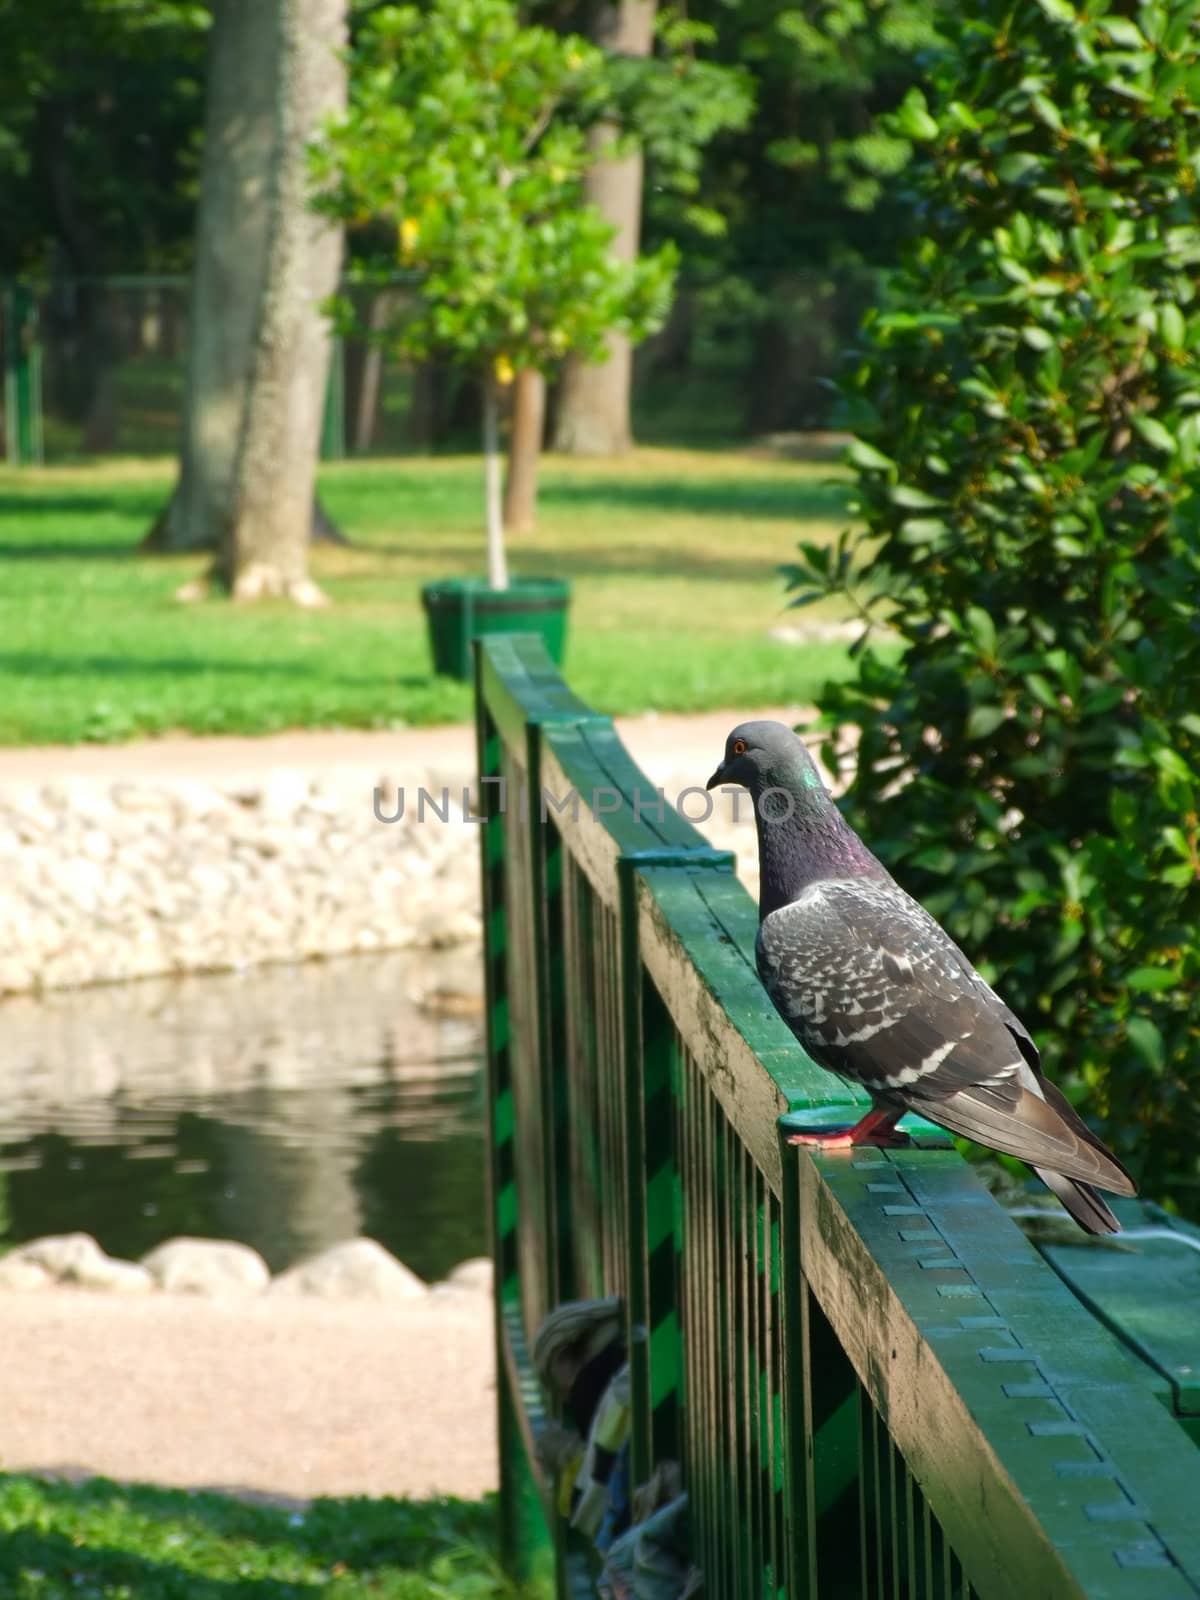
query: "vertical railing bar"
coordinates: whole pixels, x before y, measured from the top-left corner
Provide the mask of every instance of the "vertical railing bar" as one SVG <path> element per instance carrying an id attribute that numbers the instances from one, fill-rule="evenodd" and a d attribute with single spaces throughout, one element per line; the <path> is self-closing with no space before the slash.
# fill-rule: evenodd
<path id="1" fill-rule="evenodd" d="M 754 1594 L 757 1600 L 767 1600 L 769 1592 L 766 1580 L 769 1569 L 769 1515 L 767 1491 L 769 1448 L 767 1386 L 769 1382 L 769 1365 L 766 1352 L 765 1307 L 762 1290 L 765 1256 L 763 1233 L 765 1211 L 760 1190 L 760 1172 L 748 1152 L 746 1162 L 753 1245 L 752 1268 L 748 1286 L 754 1325 L 752 1391 L 753 1413 L 751 1471 L 755 1494 Z"/>
<path id="2" fill-rule="evenodd" d="M 893 1600 L 901 1600 L 907 1557 L 907 1547 L 903 1537 L 903 1522 L 902 1513 L 905 1488 L 906 1470 L 903 1458 L 889 1434 L 889 1470 L 891 1505 L 891 1583 Z"/>
<path id="3" fill-rule="evenodd" d="M 935 1570 L 935 1530 L 933 1524 L 932 1514 L 928 1499 L 923 1496 L 922 1501 L 924 1536 L 924 1558 L 925 1576 L 924 1587 L 926 1600 L 939 1600 L 939 1592 Z"/>
<path id="4" fill-rule="evenodd" d="M 709 1451 L 713 1451 L 718 1438 L 727 1438 L 725 1383 L 726 1375 L 722 1367 L 722 1280 L 725 1270 L 720 1233 L 720 1168 L 722 1157 L 717 1106 L 707 1083 L 704 1087 L 704 1109 L 706 1113 L 706 1142 L 710 1177 L 707 1234 L 709 1253 L 706 1276 L 709 1304 L 707 1311 L 709 1326 L 709 1369 L 712 1380 L 712 1411 L 709 1427 Z M 714 1458 L 714 1566 L 718 1589 L 736 1600 L 725 1563 L 727 1546 L 721 1529 L 730 1527 L 730 1475 L 721 1473 Z"/>
<path id="5" fill-rule="evenodd" d="M 770 1502 L 768 1492 L 770 1461 L 769 1395 L 770 1365 L 767 1347 L 767 1319 L 770 1312 L 763 1293 L 768 1246 L 762 1230 L 767 1224 L 765 1203 L 761 1190 L 761 1176 L 756 1164 L 749 1160 L 748 1172 L 752 1202 L 754 1253 L 750 1286 L 755 1325 L 754 1417 L 755 1421 L 752 1467 L 757 1501 L 756 1516 L 755 1593 L 762 1600 L 769 1600 L 770 1590 L 768 1579 L 771 1566 L 770 1537 Z"/>
<path id="6" fill-rule="evenodd" d="M 880 1600 L 890 1600 L 889 1589 L 891 1542 L 888 1522 L 890 1501 L 891 1455 L 891 1437 L 880 1414 L 873 1407 L 875 1495 L 877 1540 L 877 1593 Z"/>
<path id="7" fill-rule="evenodd" d="M 882 1464 L 884 1469 L 886 1486 L 885 1560 L 883 1592 L 887 1600 L 898 1600 L 896 1589 L 898 1562 L 898 1509 L 897 1452 L 890 1433 L 884 1425 L 886 1444 L 886 1455 Z"/>
<path id="8" fill-rule="evenodd" d="M 732 1378 L 730 1399 L 733 1410 L 731 1439 L 735 1440 L 736 1482 L 734 1551 L 737 1593 L 751 1600 L 750 1567 L 751 1479 L 747 1469 L 749 1457 L 749 1372 L 748 1331 L 745 1305 L 747 1261 L 745 1234 L 746 1225 L 742 1171 L 744 1148 L 737 1139 L 727 1117 L 722 1112 L 727 1150 L 727 1170 L 731 1176 L 727 1188 L 727 1254 L 731 1292 L 724 1324 L 724 1358 Z"/>
<path id="9" fill-rule="evenodd" d="M 716 1210 L 717 1156 L 712 1102 L 696 1065 L 694 1069 L 700 1158 L 695 1174 L 702 1175 L 698 1200 L 701 1217 L 702 1258 L 699 1345 L 703 1361 L 704 1423 L 701 1441 L 708 1500 L 707 1557 L 716 1584 L 722 1577 L 719 1532 L 723 1501 L 723 1480 L 712 1448 L 719 1426 L 720 1389 L 715 1354 L 717 1331 L 718 1265 L 716 1249 Z"/>
<path id="10" fill-rule="evenodd" d="M 729 1130 L 726 1136 L 729 1159 L 730 1180 L 726 1190 L 726 1242 L 728 1282 L 730 1293 L 724 1329 L 725 1351 L 729 1371 L 733 1453 L 736 1466 L 735 1518 L 732 1524 L 737 1595 L 749 1595 L 750 1566 L 748 1542 L 750 1515 L 750 1484 L 745 1468 L 749 1452 L 748 1360 L 746 1347 L 749 1335 L 745 1302 L 747 1256 L 742 1186 L 744 1149 Z"/>
<path id="11" fill-rule="evenodd" d="M 738 1379 L 730 1346 L 730 1329 L 733 1276 L 733 1175 L 730 1170 L 730 1126 L 721 1107 L 714 1104 L 714 1119 L 717 1124 L 717 1145 L 720 1155 L 717 1165 L 719 1188 L 717 1198 L 717 1368 L 722 1405 L 718 1438 L 738 1438 L 738 1409 L 736 1405 L 736 1386 Z M 734 1600 L 741 1592 L 738 1571 L 739 1502 L 741 1498 L 741 1463 L 735 1450 L 725 1475 L 725 1511 L 722 1547 L 725 1558 L 725 1592 Z"/>
<path id="12" fill-rule="evenodd" d="M 783 1306 L 785 1287 L 783 1252 L 783 1235 L 782 1204 L 772 1196 L 772 1332 L 773 1386 L 772 1417 L 774 1449 L 772 1506 L 775 1592 L 777 1596 L 786 1592 L 789 1579 L 789 1560 L 786 1535 L 785 1496 L 788 1492 L 787 1463 L 786 1405 L 784 1381 L 785 1357 Z"/>
<path id="13" fill-rule="evenodd" d="M 871 1550 L 868 1533 L 871 1514 L 870 1443 L 869 1430 L 871 1423 L 868 1398 L 859 1384 L 859 1424 L 861 1476 L 860 1481 L 860 1561 L 863 1600 L 872 1600 L 869 1579 Z"/>
<path id="14" fill-rule="evenodd" d="M 683 1110 L 685 1134 L 685 1164 L 682 1170 L 685 1254 L 683 1271 L 687 1309 L 685 1332 L 685 1362 L 688 1374 L 689 1398 L 685 1424 L 686 1449 L 683 1464 L 692 1491 L 696 1496 L 696 1518 L 705 1570 L 710 1570 L 711 1554 L 707 1543 L 712 1516 L 708 1471 L 702 1448 L 709 1395 L 705 1358 L 705 1315 L 702 1260 L 705 1235 L 705 1222 L 702 1201 L 696 1190 L 698 1176 L 706 1171 L 698 1121 L 699 1098 L 693 1057 L 686 1051 L 680 1057 L 685 1090 Z"/>
<path id="15" fill-rule="evenodd" d="M 911 1470 L 906 1470 L 905 1479 L 906 1496 L 905 1511 L 907 1559 L 907 1594 L 910 1600 L 916 1600 L 918 1584 L 918 1567 L 920 1563 L 920 1544 L 919 1525 L 917 1516 L 918 1502 L 925 1497 L 916 1483 Z"/>
<path id="16" fill-rule="evenodd" d="M 694 1061 L 689 1053 L 682 1058 L 687 1090 L 686 1114 L 687 1162 L 684 1172 L 685 1256 L 684 1272 L 689 1311 L 688 1320 L 687 1365 L 691 1384 L 687 1428 L 688 1452 L 684 1465 L 699 1493 L 697 1517 L 706 1571 L 711 1569 L 711 1552 L 708 1542 L 713 1517 L 708 1464 L 704 1458 L 703 1445 L 710 1391 L 706 1369 L 703 1253 L 706 1234 L 703 1201 L 696 1189 L 698 1176 L 704 1172 L 704 1154 L 698 1120 L 699 1097 Z"/>
<path id="17" fill-rule="evenodd" d="M 783 1575 L 791 1597 L 805 1599 L 816 1594 L 816 1522 L 812 1475 L 812 1410 L 808 1388 L 810 1361 L 807 1310 L 808 1287 L 803 1273 L 796 1149 L 784 1144 L 781 1155 L 782 1201 L 780 1224 L 780 1345 L 782 1356 L 779 1378 L 783 1392 L 784 1495 L 781 1535 L 785 1545 Z"/>
<path id="18" fill-rule="evenodd" d="M 738 1387 L 742 1417 L 742 1459 L 746 1466 L 743 1490 L 742 1519 L 742 1566 L 747 1600 L 758 1600 L 758 1584 L 756 1570 L 756 1538 L 758 1466 L 756 1458 L 757 1382 L 757 1331 L 752 1290 L 754 1283 L 755 1256 L 753 1239 L 755 1220 L 750 1198 L 750 1156 L 744 1145 L 738 1145 L 736 1166 L 740 1245 L 737 1278 L 739 1289 L 736 1320 L 731 1330 L 741 1368 Z"/>

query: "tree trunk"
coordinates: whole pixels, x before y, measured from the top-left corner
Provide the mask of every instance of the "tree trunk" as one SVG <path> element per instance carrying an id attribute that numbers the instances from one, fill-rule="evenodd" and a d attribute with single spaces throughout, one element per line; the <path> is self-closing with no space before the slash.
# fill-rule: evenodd
<path id="1" fill-rule="evenodd" d="M 91 307 L 87 340 L 87 363 L 90 374 L 90 393 L 82 441 L 85 453 L 113 452 L 118 446 L 119 410 L 117 375 L 120 358 L 120 328 L 115 301 L 108 285 L 100 284 L 89 298 Z"/>
<path id="2" fill-rule="evenodd" d="M 512 533 L 532 532 L 536 522 L 537 476 L 544 429 L 546 394 L 545 378 L 536 368 L 524 368 L 515 377 L 507 476 L 504 493 L 503 519 L 505 530 Z"/>
<path id="3" fill-rule="evenodd" d="M 282 595 L 302 603 L 318 603 L 321 596 L 307 576 L 307 556 L 322 417 L 332 338 L 320 304 L 335 290 L 341 258 L 342 231 L 309 209 L 307 147 L 327 117 L 346 104 L 346 68 L 340 54 L 346 34 L 346 0 L 278 0 L 279 49 L 273 168 L 265 199 L 268 221 L 265 280 L 243 422 L 233 473 L 231 504 L 215 572 L 237 600 Z"/>
<path id="4" fill-rule="evenodd" d="M 307 148 L 327 117 L 346 104 L 346 65 L 338 54 L 346 40 L 346 0 L 277 0 L 274 161 L 266 194 L 267 228 L 266 271 L 243 422 L 235 458 L 230 506 L 215 572 L 236 600 L 257 600 L 265 595 L 284 595 L 300 603 L 316 603 L 322 598 L 306 572 L 326 378 L 330 369 L 331 337 L 321 303 L 337 288 L 342 244 L 341 230 L 310 211 Z"/>
<path id="5" fill-rule="evenodd" d="M 572 355 L 565 363 L 559 397 L 554 449 L 575 455 L 610 456 L 626 453 L 633 445 L 631 411 L 632 347 L 626 335 L 609 335 L 607 362 L 591 365 Z M 617 229 L 610 248 L 618 261 L 633 262 L 638 254 L 642 203 L 643 160 L 640 151 L 609 160 L 597 160 L 585 178 L 584 195 Z M 617 55 L 648 56 L 652 50 L 656 0 L 618 0 L 599 5 L 593 36 L 598 44 Z M 612 144 L 617 130 L 601 124 L 590 133 L 594 150 L 602 150 Z"/>
<path id="6" fill-rule="evenodd" d="M 483 425 L 488 575 L 489 586 L 494 589 L 507 589 L 508 582 L 502 513 L 501 478 L 501 465 L 499 449 L 499 406 L 497 381 L 490 371 L 483 381 Z"/>
<path id="7" fill-rule="evenodd" d="M 411 396 L 404 426 L 404 441 L 407 447 L 420 452 L 432 450 L 437 431 L 439 403 L 439 370 L 434 362 L 427 359 L 415 363 L 411 369 Z"/>
<path id="8" fill-rule="evenodd" d="M 378 337 L 387 327 L 395 299 L 392 291 L 382 290 L 373 296 L 367 319 L 368 332 L 373 336 L 360 341 L 355 360 L 354 382 L 347 385 L 351 398 L 351 449 L 356 455 L 368 452 L 373 442 L 379 409 L 384 351 Z"/>
<path id="9" fill-rule="evenodd" d="M 179 484 L 148 541 L 170 551 L 214 548 L 229 518 L 234 467 L 244 416 L 259 317 L 267 285 L 268 196 L 277 134 L 276 107 L 280 92 L 281 0 L 214 0 L 206 80 L 206 111 L 188 324 L 186 387 Z"/>

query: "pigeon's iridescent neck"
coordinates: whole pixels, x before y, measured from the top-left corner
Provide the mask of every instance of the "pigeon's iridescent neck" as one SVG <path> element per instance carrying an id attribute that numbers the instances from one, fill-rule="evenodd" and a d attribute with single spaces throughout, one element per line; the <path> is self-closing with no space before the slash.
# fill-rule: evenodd
<path id="1" fill-rule="evenodd" d="M 756 805 L 760 874 L 760 920 L 793 901 L 811 884 L 828 879 L 887 876 L 885 869 L 842 818 L 834 805 L 828 802 L 819 807 L 799 808 L 789 817 L 773 818 Z"/>

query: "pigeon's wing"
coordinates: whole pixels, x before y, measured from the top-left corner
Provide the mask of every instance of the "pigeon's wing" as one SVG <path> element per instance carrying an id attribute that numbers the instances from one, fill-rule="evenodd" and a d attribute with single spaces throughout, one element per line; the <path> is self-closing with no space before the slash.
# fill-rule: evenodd
<path id="1" fill-rule="evenodd" d="M 931 924 L 943 938 L 945 949 L 952 954 L 963 972 L 973 983 L 986 1000 L 993 1013 L 1002 1020 L 1012 1035 L 1023 1057 L 1034 1071 L 1040 1073 L 1040 1057 L 1036 1044 L 1020 1019 L 978 972 L 963 951 L 956 945 L 923 907 L 904 891 L 899 891 L 918 919 Z"/>
<path id="2" fill-rule="evenodd" d="M 1033 1063 L 1022 1048 L 1023 1028 L 932 918 L 893 883 L 850 879 L 820 882 L 761 922 L 758 944 L 759 971 L 775 1003 L 813 1058 L 882 1097 L 907 1102 L 937 1124 L 1069 1179 L 1126 1194 L 1134 1192 L 1131 1179 Z"/>
<path id="3" fill-rule="evenodd" d="M 888 880 L 848 879 L 820 881 L 763 920 L 758 937 L 759 971 L 772 998 L 804 1046 L 822 1064 L 882 1095 L 939 1099 L 973 1086 L 987 1085 L 989 1101 L 998 1108 L 1014 1106 L 1021 1096 L 1020 1074 L 1025 1060 L 1004 1019 L 996 1013 L 986 985 L 932 918 Z"/>

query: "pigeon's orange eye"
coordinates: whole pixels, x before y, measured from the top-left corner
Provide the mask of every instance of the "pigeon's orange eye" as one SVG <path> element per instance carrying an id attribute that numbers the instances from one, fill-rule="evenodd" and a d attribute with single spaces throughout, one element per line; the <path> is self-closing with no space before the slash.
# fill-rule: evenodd
<path id="1" fill-rule="evenodd" d="M 744 739 L 738 739 L 733 742 L 732 751 L 735 756 L 739 756 L 745 753 L 747 747 Z"/>

